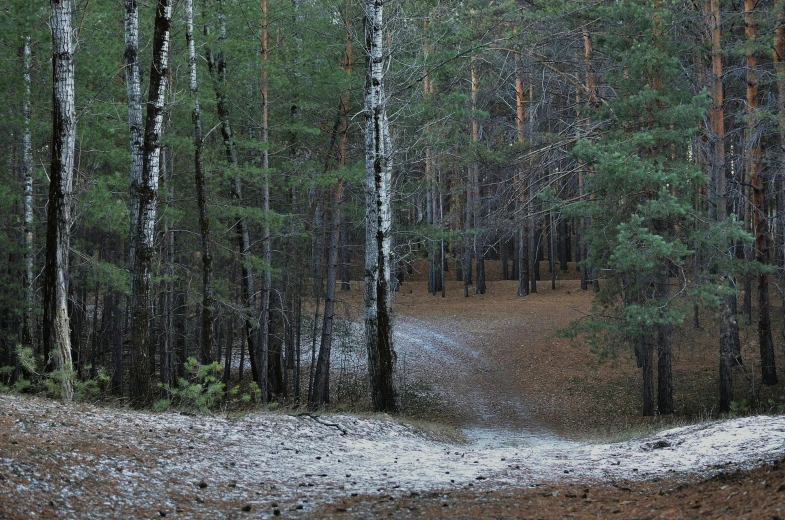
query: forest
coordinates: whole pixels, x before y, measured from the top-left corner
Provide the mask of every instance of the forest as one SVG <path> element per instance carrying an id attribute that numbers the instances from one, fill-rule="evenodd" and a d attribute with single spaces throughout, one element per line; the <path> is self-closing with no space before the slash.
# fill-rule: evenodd
<path id="1" fill-rule="evenodd" d="M 500 262 L 502 280 L 516 280 L 519 299 L 551 288 L 571 264 L 580 270 L 580 290 L 593 292 L 592 310 L 561 332 L 592 344 L 599 356 L 635 352 L 643 415 L 673 414 L 672 338 L 677 328 L 690 325 L 715 329 L 718 411 L 729 412 L 734 404 L 733 373 L 743 364 L 739 325 L 757 320 L 755 380 L 765 386 L 778 385 L 775 351 L 783 342 L 785 266 L 785 4 L 782 0 L 454 1 L 259 0 L 51 1 L 50 7 L 9 0 L 0 7 L 0 155 L 0 258 L 0 376 L 4 387 L 44 391 L 67 401 L 90 384 L 141 409 L 182 398 L 195 371 L 222 393 L 239 386 L 260 402 L 320 408 L 336 400 L 331 384 L 335 331 L 353 325 L 341 308 L 342 293 L 363 294 L 362 347 L 366 355 L 364 392 L 374 411 L 399 411 L 392 300 L 416 268 L 426 268 L 428 289 L 436 300 L 457 280 L 466 299 L 488 291 L 486 262 Z"/>

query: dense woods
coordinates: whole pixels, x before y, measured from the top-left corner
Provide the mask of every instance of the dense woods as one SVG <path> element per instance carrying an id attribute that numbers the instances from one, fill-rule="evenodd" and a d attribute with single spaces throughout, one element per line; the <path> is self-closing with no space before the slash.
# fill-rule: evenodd
<path id="1" fill-rule="evenodd" d="M 782 346 L 785 272 L 785 3 L 781 0 L 455 1 L 341 0 L 157 0 L 153 3 L 52 0 L 49 7 L 11 0 L 0 6 L 0 209 L 4 216 L 0 225 L 0 365 L 5 386 L 45 370 L 58 384 L 47 388 L 68 400 L 79 382 L 99 378 L 105 390 L 142 408 L 169 397 L 194 364 L 223 370 L 224 384 L 257 390 L 259 401 L 321 406 L 331 402 L 331 353 L 341 318 L 336 291 L 360 291 L 365 302 L 362 350 L 368 360 L 364 394 L 378 411 L 397 411 L 392 301 L 414 260 L 425 260 L 433 298 L 444 296 L 446 276 L 462 281 L 464 297 L 487 292 L 485 260 L 501 260 L 503 278 L 516 281 L 519 298 L 553 287 L 560 272 L 579 266 L 582 289 L 596 292 L 592 314 L 566 331 L 610 354 L 616 349 L 632 349 L 642 374 L 643 415 L 674 413 L 671 337 L 679 325 L 717 328 L 718 408 L 728 412 L 733 402 L 732 372 L 741 365 L 738 324 L 756 319 L 761 362 L 756 377 L 764 385 L 778 384 L 774 352 Z"/>

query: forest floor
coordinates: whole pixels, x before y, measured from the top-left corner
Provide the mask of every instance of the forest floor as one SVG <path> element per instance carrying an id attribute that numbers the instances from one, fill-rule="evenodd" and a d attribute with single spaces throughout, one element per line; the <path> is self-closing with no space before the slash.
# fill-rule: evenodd
<path id="1" fill-rule="evenodd" d="M 408 419 L 394 420 L 385 416 L 334 414 L 305 415 L 289 410 L 266 413 L 199 415 L 133 412 L 119 407 L 61 403 L 40 398 L 0 394 L 0 518 L 146 518 L 166 516 L 189 518 L 294 517 L 335 518 L 410 517 L 431 518 L 785 518 L 785 416 L 751 416 L 716 421 L 716 334 L 709 328 L 680 330 L 674 340 L 674 390 L 677 412 L 674 417 L 640 418 L 640 374 L 629 351 L 601 364 L 590 348 L 556 336 L 555 331 L 589 311 L 591 294 L 580 290 L 577 280 L 559 279 L 555 291 L 543 280 L 537 294 L 518 299 L 513 281 L 489 281 L 487 294 L 464 298 L 460 284 L 449 281 L 446 298 L 427 294 L 422 274 L 406 281 L 396 297 L 396 341 Z M 752 403 L 775 399 L 784 391 L 757 388 L 753 327 L 743 328 L 745 366 L 736 373 L 737 398 Z M 359 315 L 360 290 L 342 294 L 349 317 Z M 778 349 L 780 374 L 785 360 Z M 426 423 L 411 417 L 437 419 Z"/>

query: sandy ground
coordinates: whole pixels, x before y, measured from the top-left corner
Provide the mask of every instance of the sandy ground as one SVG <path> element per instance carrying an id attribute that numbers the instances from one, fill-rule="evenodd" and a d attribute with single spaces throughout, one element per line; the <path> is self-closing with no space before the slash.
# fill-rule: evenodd
<path id="1" fill-rule="evenodd" d="M 544 283 L 539 294 L 517 299 L 513 282 L 490 282 L 488 294 L 463 298 L 458 283 L 451 282 L 446 299 L 425 294 L 421 283 L 407 282 L 396 298 L 396 338 L 404 381 L 426 383 L 438 392 L 448 423 L 461 431 L 463 442 L 443 428 L 423 429 L 382 416 L 306 415 L 291 412 L 204 416 L 141 412 L 82 404 L 63 404 L 39 398 L 0 395 L 0 518 L 145 518 L 171 516 L 183 518 L 286 517 L 608 518 L 785 518 L 785 416 L 756 416 L 675 427 L 652 435 L 611 442 L 612 437 L 636 421 L 635 371 L 622 364 L 596 365 L 553 331 L 587 310 L 591 297 L 578 289 L 575 280 L 561 280 L 554 292 Z M 347 306 L 356 308 L 357 290 L 345 296 Z M 681 362 L 693 362 L 695 353 L 685 349 Z"/>

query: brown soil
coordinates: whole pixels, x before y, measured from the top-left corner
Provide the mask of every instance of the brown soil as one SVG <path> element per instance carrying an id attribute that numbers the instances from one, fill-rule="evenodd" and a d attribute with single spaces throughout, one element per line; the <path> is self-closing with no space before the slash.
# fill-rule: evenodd
<path id="1" fill-rule="evenodd" d="M 408 367 L 408 382 L 424 382 L 438 390 L 448 423 L 462 427 L 477 426 L 556 433 L 567 438 L 611 440 L 674 424 L 715 416 L 717 334 L 708 324 L 716 320 L 703 316 L 705 330 L 686 326 L 677 333 L 674 344 L 675 417 L 640 418 L 640 376 L 630 352 L 621 349 L 615 359 L 601 363 L 590 348 L 556 336 L 555 331 L 590 311 L 591 292 L 581 291 L 573 265 L 569 273 L 560 273 L 553 291 L 549 279 L 540 282 L 539 292 L 520 299 L 515 295 L 517 281 L 499 281 L 499 262 L 489 262 L 488 293 L 464 298 L 461 283 L 448 281 L 446 298 L 427 294 L 422 269 L 405 282 L 394 303 L 400 326 L 416 334 L 431 334 L 448 346 L 455 340 L 451 358 L 441 355 L 428 359 L 445 362 Z M 746 471 L 732 470 L 712 476 L 682 475 L 667 480 L 638 482 L 558 482 L 541 484 L 534 488 L 496 489 L 480 486 L 402 496 L 384 495 L 350 496 L 306 511 L 286 510 L 281 515 L 333 518 L 412 517 L 499 518 L 785 518 L 785 458 L 778 463 Z M 14 414 L 0 414 L 0 456 L 12 459 L 19 467 L 32 468 L 26 485 L 10 474 L 0 473 L 0 518 L 29 518 L 25 511 L 36 511 L 40 517 L 146 517 L 157 514 L 154 491 L 116 511 L 99 505 L 123 486 L 134 485 L 133 471 L 151 471 L 175 438 L 160 438 L 133 424 L 119 432 L 81 432 L 77 419 L 81 413 L 97 414 L 100 409 L 75 406 L 59 410 L 57 420 L 39 427 L 34 434 L 18 430 Z M 759 389 L 754 327 L 743 326 L 745 366 L 735 374 L 737 398 L 751 403 L 779 397 L 782 387 Z M 99 460 L 106 452 L 127 461 L 126 466 L 74 482 L 59 470 L 73 452 Z M 245 497 L 215 495 L 213 505 L 162 510 L 172 517 L 242 517 Z M 209 451 L 209 441 L 186 431 L 177 434 L 180 456 L 194 446 Z M 61 496 L 76 486 L 88 489 L 67 513 L 58 505 Z M 169 475 L 176 496 L 180 485 L 194 487 L 193 475 Z M 353 313 L 357 313 L 361 291 L 340 293 Z M 780 350 L 777 361 L 781 374 L 785 361 Z M 543 264 L 542 275 L 547 278 L 547 264 Z M 73 413 L 74 422 L 62 418 Z"/>
<path id="2" fill-rule="evenodd" d="M 685 478 L 678 481 L 593 483 L 546 485 L 534 488 L 488 491 L 470 488 L 458 491 L 433 492 L 402 498 L 384 496 L 369 496 L 346 499 L 336 504 L 325 505 L 313 512 L 314 518 L 466 518 L 583 519 L 718 519 L 762 519 L 773 520 L 785 518 L 785 457 L 777 463 L 764 466 L 752 471 L 721 474 L 709 479 Z"/>
<path id="3" fill-rule="evenodd" d="M 673 340 L 673 382 L 676 413 L 672 416 L 642 417 L 642 379 L 631 350 L 620 345 L 614 347 L 615 357 L 602 358 L 587 344 L 561 337 L 556 331 L 591 312 L 592 291 L 581 291 L 577 271 L 571 262 L 569 272 L 557 271 L 556 289 L 552 289 L 547 263 L 543 262 L 541 268 L 543 280 L 538 283 L 538 293 L 518 298 L 516 281 L 489 281 L 485 295 L 476 295 L 470 285 L 470 297 L 464 298 L 462 283 L 454 281 L 454 271 L 449 271 L 445 298 L 427 293 L 425 266 L 420 263 L 395 298 L 395 310 L 402 319 L 412 318 L 440 327 L 445 334 L 457 334 L 465 344 L 480 354 L 481 370 L 474 370 L 466 384 L 492 395 L 500 406 L 491 421 L 517 415 L 500 405 L 515 399 L 521 400 L 526 412 L 517 426 L 532 429 L 542 428 L 572 439 L 612 439 L 671 425 L 717 418 L 718 386 L 717 362 L 718 338 L 714 317 L 701 314 L 701 329 L 696 329 L 690 321 L 675 332 Z M 740 331 L 744 364 L 734 372 L 735 398 L 742 408 L 749 407 L 763 412 L 773 410 L 765 403 L 781 401 L 785 396 L 781 386 L 761 387 L 756 323 L 746 324 L 742 320 Z M 501 279 L 501 262 L 486 262 L 491 280 Z M 458 421 L 464 425 L 478 419 L 464 408 Z M 785 362 L 784 349 L 777 349 L 777 365 L 781 374 Z M 426 377 L 430 380 L 453 377 L 451 372 L 439 371 Z M 466 387 L 457 393 L 471 394 Z M 779 308 L 772 314 L 779 319 Z"/>

